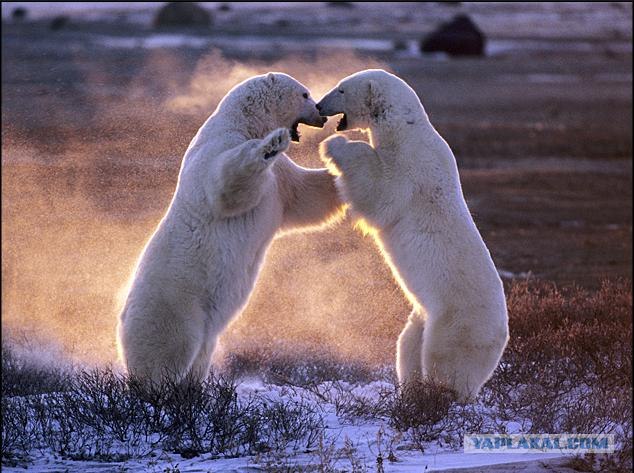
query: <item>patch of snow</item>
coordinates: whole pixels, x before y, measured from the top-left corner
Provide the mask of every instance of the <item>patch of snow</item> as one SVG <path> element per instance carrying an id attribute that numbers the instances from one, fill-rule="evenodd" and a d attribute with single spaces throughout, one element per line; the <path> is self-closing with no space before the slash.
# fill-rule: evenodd
<path id="1" fill-rule="evenodd" d="M 502 279 L 524 279 L 528 278 L 533 274 L 531 271 L 523 272 L 519 272 L 515 273 L 507 270 L 502 269 L 498 269 L 498 273 Z"/>

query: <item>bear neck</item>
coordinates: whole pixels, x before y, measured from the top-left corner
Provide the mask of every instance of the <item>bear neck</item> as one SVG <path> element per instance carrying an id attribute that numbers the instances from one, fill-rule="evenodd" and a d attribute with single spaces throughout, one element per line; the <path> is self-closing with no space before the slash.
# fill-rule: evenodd
<path id="1" fill-rule="evenodd" d="M 406 150 L 405 148 L 413 144 L 412 137 L 416 137 L 415 141 L 418 145 L 421 141 L 426 142 L 430 141 L 433 129 L 425 117 L 419 117 L 405 120 L 391 117 L 379 123 L 370 124 L 370 136 L 372 147 L 383 149 L 390 152 L 401 154 Z"/>

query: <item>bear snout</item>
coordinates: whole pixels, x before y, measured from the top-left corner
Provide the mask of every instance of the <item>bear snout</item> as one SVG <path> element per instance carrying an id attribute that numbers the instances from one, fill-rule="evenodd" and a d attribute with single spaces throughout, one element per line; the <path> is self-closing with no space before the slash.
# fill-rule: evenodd
<path id="1" fill-rule="evenodd" d="M 343 112 L 340 107 L 334 107 L 330 105 L 324 101 L 320 101 L 316 106 L 318 112 L 322 117 L 326 117 L 336 115 Z"/>
<path id="2" fill-rule="evenodd" d="M 327 94 L 315 105 L 321 116 L 330 116 L 345 112 L 343 111 L 344 105 L 340 96 L 340 94 L 337 89 L 334 89 Z"/>

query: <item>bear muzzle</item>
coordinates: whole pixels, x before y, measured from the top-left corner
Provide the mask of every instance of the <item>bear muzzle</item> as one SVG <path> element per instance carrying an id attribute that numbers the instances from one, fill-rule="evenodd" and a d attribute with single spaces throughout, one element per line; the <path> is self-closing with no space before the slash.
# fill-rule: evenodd
<path id="1" fill-rule="evenodd" d="M 317 103 L 316 107 L 320 115 L 325 116 L 330 116 L 339 114 L 343 114 L 343 116 L 338 123 L 335 131 L 343 131 L 347 129 L 347 117 L 343 109 L 343 105 L 341 95 L 337 89 L 334 89 L 321 99 L 319 103 Z"/>

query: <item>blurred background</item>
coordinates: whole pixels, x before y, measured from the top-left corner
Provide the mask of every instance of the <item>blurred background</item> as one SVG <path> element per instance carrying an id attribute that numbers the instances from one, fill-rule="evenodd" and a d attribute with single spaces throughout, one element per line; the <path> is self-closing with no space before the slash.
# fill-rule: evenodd
<path id="1" fill-rule="evenodd" d="M 526 278 L 594 289 L 605 279 L 632 278 L 632 4 L 628 2 L 577 3 L 493 2 L 363 3 L 359 2 L 269 3 L 2 2 L 2 335 L 49 359 L 61 357 L 84 363 L 116 362 L 115 330 L 122 292 L 141 249 L 165 211 L 173 194 L 182 155 L 196 131 L 232 85 L 252 75 L 270 71 L 288 72 L 309 87 L 316 100 L 345 76 L 362 69 L 379 67 L 397 73 L 416 90 L 432 121 L 454 150 L 468 204 L 505 282 Z M 348 220 L 324 232 L 286 236 L 274 242 L 247 310 L 222 338 L 216 364 L 298 353 L 381 366 L 393 363 L 396 340 L 410 309 L 370 238 L 359 235 Z M 318 143 L 334 132 L 336 118 L 322 130 L 301 127 L 302 141 L 291 146 L 289 156 L 306 167 L 319 167 Z"/>

